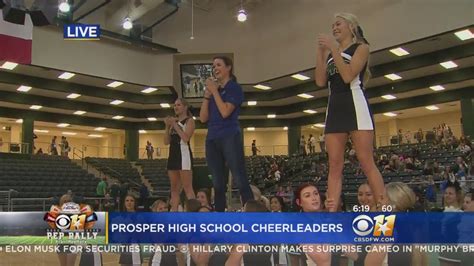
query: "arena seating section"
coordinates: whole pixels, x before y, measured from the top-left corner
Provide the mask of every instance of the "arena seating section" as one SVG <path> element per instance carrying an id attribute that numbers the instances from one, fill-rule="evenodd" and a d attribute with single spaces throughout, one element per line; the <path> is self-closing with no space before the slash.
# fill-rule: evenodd
<path id="1" fill-rule="evenodd" d="M 86 162 L 105 174 L 105 175 L 110 176 L 117 179 L 122 182 L 128 182 L 132 181 L 138 184 L 142 183 L 140 176 L 137 169 L 133 168 L 129 161 L 122 159 L 111 158 L 107 158 L 85 157 Z"/>
<path id="2" fill-rule="evenodd" d="M 47 198 L 60 196 L 70 190 L 77 195 L 88 196 L 94 196 L 98 179 L 68 159 L 59 156 L 10 154 L 2 153 L 0 156 L 0 191 L 7 191 L 14 188 L 18 193 L 13 193 L 12 197 L 21 198 Z M 22 209 L 22 206 L 16 206 L 16 210 Z"/>
<path id="3" fill-rule="evenodd" d="M 24 198 L 40 198 L 57 196 L 71 190 L 75 193 L 85 196 L 94 196 L 98 179 L 67 159 L 57 156 L 38 155 L 32 156 L 13 154 L 0 154 L 0 191 L 14 189 L 19 192 L 15 197 Z M 246 157 L 246 167 L 250 182 L 260 188 L 265 195 L 274 195 L 279 185 L 297 187 L 303 183 L 310 182 L 316 183 L 321 192 L 325 192 L 327 188 L 327 155 L 323 152 L 309 155 L 272 156 L 254 156 Z M 403 171 L 383 173 L 385 183 L 396 181 L 408 182 L 426 180 L 422 174 L 425 161 L 436 161 L 445 166 L 453 164 L 457 156 L 462 154 L 453 148 L 439 147 L 429 143 L 409 144 L 380 147 L 376 151 L 377 158 L 384 154 L 389 156 L 393 154 L 408 156 L 414 155 L 421 162 L 421 166 L 411 172 Z M 133 181 L 141 185 L 140 175 L 128 160 L 121 159 L 98 158 L 86 158 L 86 162 L 104 173 L 124 182 Z M 144 176 L 150 183 L 154 191 L 166 195 L 169 190 L 169 180 L 166 169 L 166 159 L 157 159 L 153 160 L 140 160 L 135 164 L 142 167 Z M 346 161 L 344 171 L 343 191 L 352 195 L 349 205 L 356 199 L 355 194 L 360 184 L 366 182 L 366 177 L 358 170 L 356 159 L 351 161 L 346 153 Z M 268 179 L 268 173 L 272 161 L 276 161 L 280 168 L 281 174 L 280 180 Z M 195 164 L 205 164 L 205 158 L 196 158 Z M 442 177 L 436 176 L 434 181 L 438 181 Z"/>

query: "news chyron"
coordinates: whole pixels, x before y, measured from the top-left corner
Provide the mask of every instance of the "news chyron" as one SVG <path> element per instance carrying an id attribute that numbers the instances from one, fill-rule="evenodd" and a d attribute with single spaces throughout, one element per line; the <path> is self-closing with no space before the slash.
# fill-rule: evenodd
<path id="1" fill-rule="evenodd" d="M 63 32 L 63 36 L 65 40 L 100 40 L 101 32 L 100 25 L 98 24 L 65 24 L 64 27 Z"/>

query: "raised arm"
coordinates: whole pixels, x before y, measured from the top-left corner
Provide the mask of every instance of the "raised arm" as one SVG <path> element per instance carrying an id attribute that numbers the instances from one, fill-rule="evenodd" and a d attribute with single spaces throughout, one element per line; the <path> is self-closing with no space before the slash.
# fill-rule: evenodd
<path id="1" fill-rule="evenodd" d="M 191 118 L 189 118 L 186 123 L 186 130 L 185 128 L 184 132 L 178 124 L 178 121 L 175 121 L 172 126 L 177 133 L 184 142 L 189 142 L 194 132 L 195 128 L 195 123 L 193 119 Z"/>
<path id="2" fill-rule="evenodd" d="M 316 56 L 315 80 L 317 86 L 322 88 L 327 86 L 327 75 L 326 70 L 327 72 L 327 66 L 325 61 L 329 54 L 329 51 L 320 45 L 318 45 Z"/>
<path id="3" fill-rule="evenodd" d="M 211 94 L 207 89 L 206 89 L 204 93 L 203 101 L 201 105 L 200 112 L 200 120 L 202 123 L 206 123 L 209 119 L 209 105 Z"/>

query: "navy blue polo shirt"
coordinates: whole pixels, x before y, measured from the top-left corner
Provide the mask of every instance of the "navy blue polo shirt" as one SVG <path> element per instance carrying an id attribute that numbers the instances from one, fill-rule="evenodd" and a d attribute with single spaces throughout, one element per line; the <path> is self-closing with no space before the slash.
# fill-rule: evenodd
<path id="1" fill-rule="evenodd" d="M 220 113 L 213 97 L 209 100 L 209 111 L 208 130 L 207 139 L 209 140 L 221 138 L 232 135 L 236 133 L 240 132 L 240 128 L 239 124 L 238 117 L 240 113 L 240 106 L 244 100 L 244 96 L 243 91 L 240 85 L 236 81 L 230 80 L 226 83 L 225 87 L 219 90 L 220 95 L 224 102 L 231 103 L 236 107 L 231 114 L 226 118 L 224 119 Z"/>

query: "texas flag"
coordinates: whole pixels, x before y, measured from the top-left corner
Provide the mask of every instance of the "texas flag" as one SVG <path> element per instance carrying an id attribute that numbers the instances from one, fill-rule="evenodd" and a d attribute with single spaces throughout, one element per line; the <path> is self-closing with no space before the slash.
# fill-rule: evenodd
<path id="1" fill-rule="evenodd" d="M 23 64 L 31 64 L 32 52 L 32 37 L 33 25 L 30 16 L 28 15 L 25 16 L 25 24 L 21 25 L 8 22 L 3 20 L 3 15 L 0 11 L 0 61 L 8 61 Z"/>

